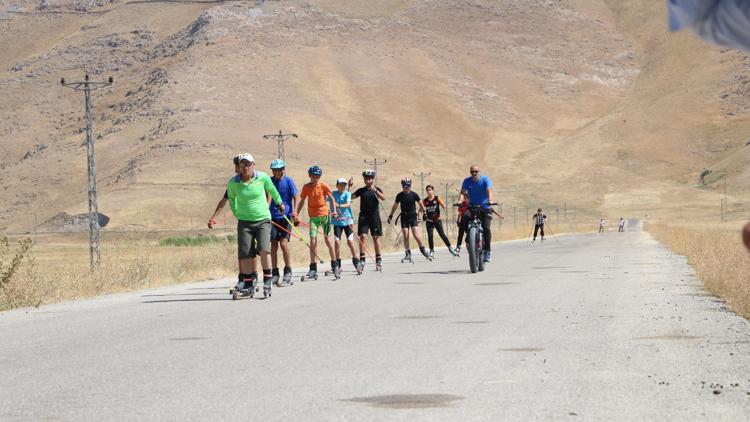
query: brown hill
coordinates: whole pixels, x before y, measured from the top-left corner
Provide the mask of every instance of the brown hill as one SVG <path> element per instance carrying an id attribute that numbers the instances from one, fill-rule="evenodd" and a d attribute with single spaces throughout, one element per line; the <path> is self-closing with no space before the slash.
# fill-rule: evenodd
<path id="1" fill-rule="evenodd" d="M 401 177 L 425 170 L 432 173 L 426 182 L 458 184 L 471 163 L 479 163 L 494 180 L 499 199 L 510 205 L 562 204 L 604 212 L 661 214 L 688 205 L 697 216 L 716 210 L 725 174 L 733 199 L 749 198 L 748 55 L 708 46 L 686 33 L 666 34 L 664 5 L 658 2 L 599 0 L 472 0 L 463 2 L 402 0 L 332 0 L 239 2 L 79 1 L 0 2 L 0 140 L 0 228 L 22 231 L 63 211 L 74 215 L 86 211 L 85 147 L 83 143 L 82 95 L 58 86 L 61 75 L 72 81 L 87 72 L 100 79 L 113 75 L 116 84 L 94 94 L 97 169 L 101 211 L 111 217 L 110 227 L 198 225 L 210 214 L 231 172 L 230 157 L 238 152 L 251 151 L 264 168 L 275 155 L 275 145 L 261 138 L 280 129 L 301 135 L 286 146 L 290 173 L 301 184 L 309 164 L 323 165 L 326 179 L 359 174 L 369 158 L 387 159 L 380 184 L 393 194 Z M 711 168 L 706 187 L 696 188 L 701 170 Z"/>

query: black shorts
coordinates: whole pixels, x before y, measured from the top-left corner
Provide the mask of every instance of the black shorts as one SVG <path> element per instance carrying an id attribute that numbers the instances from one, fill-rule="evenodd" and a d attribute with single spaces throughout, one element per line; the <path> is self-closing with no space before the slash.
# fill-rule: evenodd
<path id="1" fill-rule="evenodd" d="M 274 220 L 271 229 L 271 235 L 270 240 L 272 241 L 289 240 L 290 238 L 291 226 L 287 220 L 283 219 L 279 220 Z M 281 225 L 281 228 L 277 227 Z"/>
<path id="2" fill-rule="evenodd" d="M 347 240 L 352 234 L 353 236 L 353 231 L 351 227 L 352 226 L 341 226 L 333 225 L 333 229 L 334 235 L 335 240 L 341 240 L 342 238 L 341 236 L 342 232 L 345 233 Z"/>
<path id="3" fill-rule="evenodd" d="M 358 221 L 358 235 L 365 235 L 369 233 L 373 236 L 382 236 L 382 225 L 379 213 L 371 215 L 360 215 Z"/>
<path id="4" fill-rule="evenodd" d="M 418 227 L 419 225 L 418 219 L 418 215 L 416 213 L 414 214 L 402 214 L 400 220 L 401 228 Z"/>

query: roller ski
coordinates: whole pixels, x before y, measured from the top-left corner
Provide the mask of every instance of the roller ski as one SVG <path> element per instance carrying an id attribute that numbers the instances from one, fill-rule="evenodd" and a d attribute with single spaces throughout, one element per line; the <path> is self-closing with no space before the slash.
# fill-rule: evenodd
<path id="1" fill-rule="evenodd" d="M 401 263 L 406 263 L 408 262 L 414 264 L 410 250 L 406 250 L 405 252 L 405 256 L 401 259 Z"/>
<path id="2" fill-rule="evenodd" d="M 315 264 L 312 264 L 310 269 L 307 274 L 303 275 L 300 280 L 302 282 L 313 280 L 317 280 L 318 276 L 317 271 L 314 265 Z"/>
<path id="3" fill-rule="evenodd" d="M 357 273 L 357 275 L 359 275 L 363 274 L 365 265 L 365 259 L 363 258 L 359 258 L 361 259 L 354 261 L 353 259 L 354 266 Z"/>
<path id="4" fill-rule="evenodd" d="M 283 287 L 278 268 L 274 268 L 272 273 L 271 280 L 271 284 L 276 286 L 277 287 Z"/>
<path id="5" fill-rule="evenodd" d="M 255 293 L 258 289 L 257 282 L 257 275 L 254 273 L 248 275 L 240 274 L 240 278 L 238 282 L 234 288 L 230 289 L 229 293 L 232 297 L 232 300 L 236 300 L 241 297 L 248 297 L 253 298 Z"/>
<path id="6" fill-rule="evenodd" d="M 264 281 L 263 293 L 264 299 L 266 299 L 271 297 L 273 281 L 273 276 L 264 280 Z"/>
<path id="7" fill-rule="evenodd" d="M 458 248 L 455 249 L 451 246 L 449 246 L 448 249 L 452 256 L 455 257 L 459 257 L 459 253 Z"/>
<path id="8" fill-rule="evenodd" d="M 335 280 L 337 280 L 341 278 L 341 272 L 340 265 L 336 262 L 332 262 L 332 268 L 329 270 L 325 271 L 325 276 L 328 276 L 333 275 Z"/>
<path id="9" fill-rule="evenodd" d="M 292 272 L 291 268 L 287 267 L 285 269 L 284 267 L 284 272 L 282 280 L 283 285 L 290 286 L 294 285 L 294 281 L 292 276 Z"/>
<path id="10" fill-rule="evenodd" d="M 376 259 L 376 266 L 375 270 L 382 273 L 383 269 L 382 262 L 382 258 L 378 257 Z"/>
<path id="11" fill-rule="evenodd" d="M 433 259 L 434 253 L 428 253 L 426 249 L 423 246 L 419 248 L 421 253 L 428 261 L 432 261 Z"/>

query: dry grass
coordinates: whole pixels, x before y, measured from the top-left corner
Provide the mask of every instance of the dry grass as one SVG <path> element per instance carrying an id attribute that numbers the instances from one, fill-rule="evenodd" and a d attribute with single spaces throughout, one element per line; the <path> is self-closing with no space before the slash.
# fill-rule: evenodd
<path id="1" fill-rule="evenodd" d="M 709 227 L 695 228 L 660 225 L 648 225 L 647 229 L 656 239 L 665 244 L 676 253 L 686 256 L 689 264 L 693 267 L 708 292 L 723 299 L 731 309 L 746 318 L 750 318 L 750 255 L 742 244 L 738 229 Z"/>
<path id="2" fill-rule="evenodd" d="M 203 230 L 189 233 L 133 233 L 125 234 L 103 233 L 101 271 L 88 272 L 88 248 L 86 235 L 75 234 L 35 236 L 33 240 L 24 238 L 12 240 L 0 236 L 0 310 L 71 300 L 104 294 L 142 289 L 197 280 L 234 276 L 237 272 L 236 243 L 223 241 L 198 242 L 186 241 L 187 246 L 165 245 L 164 239 L 174 239 L 176 234 L 188 240 L 210 235 Z M 492 238 L 496 241 L 527 238 L 529 228 L 494 225 Z M 303 242 L 295 239 L 290 243 L 294 267 L 305 267 L 309 261 L 309 250 Z M 390 230 L 382 243 L 384 253 L 399 251 L 403 249 L 398 230 Z M 555 234 L 566 232 L 579 232 L 591 227 L 571 223 L 553 227 Z M 321 237 L 318 247 L 318 256 L 328 264 L 330 257 Z M 350 253 L 345 243 L 342 247 L 342 259 L 348 261 Z M 233 233 L 213 232 L 209 234 L 222 238 Z M 448 230 L 448 237 L 455 243 L 455 230 Z M 436 235 L 436 247 L 443 247 L 442 243 Z M 372 245 L 368 242 L 368 252 L 373 255 Z M 422 237 L 426 245 L 426 233 Z"/>

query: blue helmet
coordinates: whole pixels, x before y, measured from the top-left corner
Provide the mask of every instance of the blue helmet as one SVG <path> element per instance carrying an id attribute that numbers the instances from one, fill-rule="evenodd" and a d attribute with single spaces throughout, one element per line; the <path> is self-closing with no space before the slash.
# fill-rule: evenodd
<path id="1" fill-rule="evenodd" d="M 319 166 L 315 165 L 314 165 L 310 167 L 309 166 L 308 173 L 310 175 L 321 176 L 322 174 L 322 170 Z"/>
<path id="2" fill-rule="evenodd" d="M 275 159 L 271 162 L 270 167 L 272 169 L 283 169 L 285 168 L 285 164 L 284 160 L 280 159 Z"/>
<path id="3" fill-rule="evenodd" d="M 401 180 L 401 183 L 402 187 L 411 187 L 412 185 L 412 180 L 409 178 L 405 178 Z"/>

